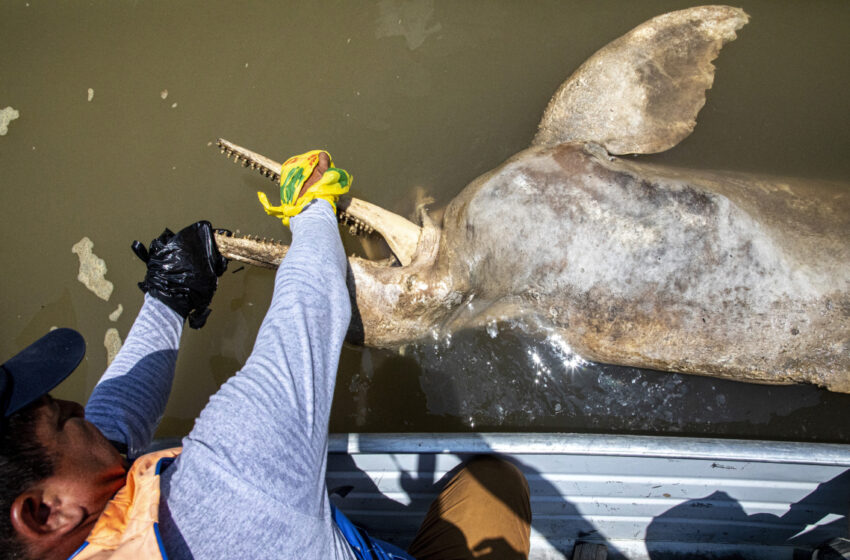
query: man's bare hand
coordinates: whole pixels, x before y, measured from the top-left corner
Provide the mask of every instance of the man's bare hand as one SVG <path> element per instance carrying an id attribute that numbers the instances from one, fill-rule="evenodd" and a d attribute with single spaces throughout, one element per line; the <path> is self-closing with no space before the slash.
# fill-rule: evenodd
<path id="1" fill-rule="evenodd" d="M 321 152 L 319 155 L 319 160 L 314 170 L 302 187 L 299 193 L 299 198 L 305 194 L 310 187 L 322 177 L 329 167 L 330 158 L 326 152 Z"/>

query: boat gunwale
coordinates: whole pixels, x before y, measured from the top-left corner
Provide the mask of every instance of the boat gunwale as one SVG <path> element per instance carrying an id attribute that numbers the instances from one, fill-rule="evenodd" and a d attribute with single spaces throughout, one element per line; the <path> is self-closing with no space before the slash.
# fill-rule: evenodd
<path id="1" fill-rule="evenodd" d="M 637 457 L 647 458 L 712 460 L 833 466 L 850 466 L 850 444 L 773 441 L 663 436 L 559 433 L 330 433 L 328 453 L 347 454 L 437 454 L 578 455 Z"/>

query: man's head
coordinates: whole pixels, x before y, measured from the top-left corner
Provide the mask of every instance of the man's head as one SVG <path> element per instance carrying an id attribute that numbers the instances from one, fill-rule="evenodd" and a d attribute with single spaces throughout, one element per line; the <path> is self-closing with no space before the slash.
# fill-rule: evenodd
<path id="1" fill-rule="evenodd" d="M 56 400 L 47 394 L 76 368 L 84 353 L 85 347 L 81 335 L 69 329 L 58 329 L 43 337 L 0 366 L 0 403 L 3 413 L 0 435 L 0 509 L 0 558 L 66 558 L 80 546 L 110 498 L 124 483 L 125 465 L 121 456 L 94 425 L 84 419 L 83 409 L 78 403 Z"/>

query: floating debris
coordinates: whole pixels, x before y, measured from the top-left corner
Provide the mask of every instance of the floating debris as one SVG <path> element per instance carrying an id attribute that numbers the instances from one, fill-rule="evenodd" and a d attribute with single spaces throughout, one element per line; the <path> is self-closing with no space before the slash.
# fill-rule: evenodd
<path id="1" fill-rule="evenodd" d="M 19 111 L 15 110 L 10 106 L 0 110 L 0 136 L 6 135 L 8 131 L 8 126 L 11 121 L 19 118 L 20 114 Z"/>
<path id="2" fill-rule="evenodd" d="M 94 92 L 93 88 L 88 88 L 88 102 L 90 102 L 92 101 L 94 96 Z"/>
<path id="3" fill-rule="evenodd" d="M 161 99 L 165 100 L 168 96 L 168 91 L 169 90 L 165 89 L 160 92 Z"/>
<path id="4" fill-rule="evenodd" d="M 179 105 L 176 102 L 171 105 L 172 110 L 173 109 L 175 108 Z"/>
<path id="5" fill-rule="evenodd" d="M 109 328 L 105 334 L 104 343 L 107 353 L 107 367 L 111 364 L 119 351 L 123 343 L 120 337 L 118 330 L 115 328 Z"/>
<path id="6" fill-rule="evenodd" d="M 110 321 L 115 322 L 117 321 L 123 312 L 123 308 L 122 304 L 118 304 L 118 307 L 108 316 Z"/>
<path id="7" fill-rule="evenodd" d="M 103 300 L 108 301 L 113 290 L 113 284 L 109 281 L 105 279 L 107 268 L 105 262 L 92 252 L 93 242 L 87 237 L 83 237 L 79 242 L 72 246 L 71 251 L 79 256 L 80 263 L 80 267 L 77 279 L 96 295 Z"/>
<path id="8" fill-rule="evenodd" d="M 442 30 L 442 25 L 438 22 L 432 23 L 435 9 L 433 0 L 426 0 L 419 2 L 409 2 L 405 0 L 382 0 L 378 5 L 380 13 L 377 22 L 375 37 L 379 39 L 387 37 L 403 37 L 409 50 L 415 50 L 423 44 L 428 37 Z"/>

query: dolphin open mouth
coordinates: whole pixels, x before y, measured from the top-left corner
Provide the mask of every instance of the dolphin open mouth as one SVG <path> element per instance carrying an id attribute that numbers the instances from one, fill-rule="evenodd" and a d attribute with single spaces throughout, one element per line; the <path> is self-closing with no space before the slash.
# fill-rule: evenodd
<path id="1" fill-rule="evenodd" d="M 396 261 L 402 266 L 406 266 L 412 262 L 421 233 L 421 227 L 398 215 L 375 205 L 353 197 L 342 197 L 337 204 L 337 217 L 340 223 L 348 227 L 350 234 L 357 236 L 379 235 L 386 242 Z M 277 266 L 285 253 L 287 246 L 277 242 L 251 237 L 239 237 L 219 233 L 216 237 L 221 251 L 228 258 L 255 265 L 273 268 Z M 232 156 L 234 162 L 257 171 L 279 185 L 282 164 L 267 157 L 220 138 L 216 143 L 220 150 L 228 159 Z"/>

